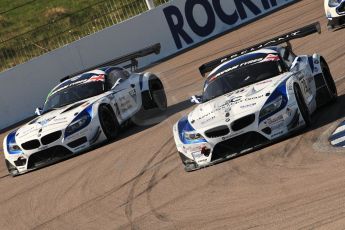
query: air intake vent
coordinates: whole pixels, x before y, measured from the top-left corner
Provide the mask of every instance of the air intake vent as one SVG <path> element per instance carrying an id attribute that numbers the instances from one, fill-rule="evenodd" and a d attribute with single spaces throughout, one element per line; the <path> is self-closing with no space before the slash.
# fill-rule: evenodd
<path id="1" fill-rule="evenodd" d="M 40 146 L 40 142 L 37 140 L 33 140 L 26 142 L 22 144 L 22 148 L 25 150 L 30 150 L 38 148 Z"/>
<path id="2" fill-rule="evenodd" d="M 254 122 L 255 120 L 255 116 L 256 115 L 252 114 L 241 118 L 237 120 L 232 123 L 231 127 L 233 131 L 238 131 L 248 126 Z"/>
<path id="3" fill-rule="evenodd" d="M 75 148 L 87 142 L 87 138 L 85 137 L 81 137 L 83 138 L 80 138 L 70 143 L 68 143 L 68 146 L 71 148 Z"/>
<path id="4" fill-rule="evenodd" d="M 30 169 L 38 167 L 49 164 L 50 163 L 58 161 L 66 158 L 72 156 L 72 152 L 69 151 L 69 150 L 62 146 L 54 146 L 54 147 L 35 153 L 30 156 L 28 160 L 28 164 L 27 168 Z"/>
<path id="5" fill-rule="evenodd" d="M 225 126 L 220 126 L 210 129 L 205 132 L 205 135 L 210 138 L 214 138 L 224 136 L 228 134 L 229 134 L 230 130 L 229 130 L 228 126 L 227 126 L 223 125 Z"/>
<path id="6" fill-rule="evenodd" d="M 45 136 L 41 138 L 41 141 L 43 145 L 47 145 L 57 140 L 61 137 L 62 133 L 61 131 L 57 131 L 57 132 L 52 133 Z"/>
<path id="7" fill-rule="evenodd" d="M 256 147 L 266 143 L 268 142 L 268 139 L 266 138 L 262 135 L 256 132 L 249 132 L 244 134 L 243 134 L 222 142 L 219 142 L 214 148 L 212 153 L 212 157 L 211 161 L 217 160 L 218 159 L 223 158 L 230 154 L 239 153 L 243 150 Z"/>

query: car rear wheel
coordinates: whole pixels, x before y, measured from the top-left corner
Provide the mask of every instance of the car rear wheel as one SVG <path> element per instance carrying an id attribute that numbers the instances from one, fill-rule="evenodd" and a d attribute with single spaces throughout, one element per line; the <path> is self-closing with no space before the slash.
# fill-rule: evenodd
<path id="1" fill-rule="evenodd" d="M 157 107 L 158 108 L 162 111 L 166 110 L 167 108 L 167 99 L 164 89 L 158 89 L 160 90 L 156 90 L 152 92 L 152 94 L 153 100 Z"/>
<path id="2" fill-rule="evenodd" d="M 149 80 L 149 90 L 143 93 L 143 106 L 145 110 L 158 108 L 159 110 L 163 111 L 167 109 L 167 98 L 165 92 L 164 87 L 161 81 L 157 78 Z"/>
<path id="3" fill-rule="evenodd" d="M 294 86 L 294 91 L 296 99 L 299 109 L 307 127 L 311 125 L 311 116 L 308 108 L 306 104 L 299 86 L 296 83 Z"/>
<path id="4" fill-rule="evenodd" d="M 104 133 L 108 141 L 110 141 L 114 140 L 117 136 L 118 135 L 120 126 L 119 125 L 113 112 L 106 106 L 100 106 L 99 109 L 99 117 L 101 126 Z"/>
<path id="5" fill-rule="evenodd" d="M 337 95 L 337 90 L 336 85 L 332 76 L 328 65 L 326 61 L 322 59 L 320 64 L 321 66 L 323 77 L 324 75 L 325 82 L 327 86 L 329 94 L 329 101 L 332 102 L 336 101 L 338 94 Z"/>

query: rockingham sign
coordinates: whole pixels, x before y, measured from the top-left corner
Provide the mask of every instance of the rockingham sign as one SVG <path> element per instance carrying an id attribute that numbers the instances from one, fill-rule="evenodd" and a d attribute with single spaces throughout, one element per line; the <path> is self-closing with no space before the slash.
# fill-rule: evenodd
<path id="1" fill-rule="evenodd" d="M 256 19 L 282 6 L 295 1 L 296 0 L 184 0 L 182 1 L 174 1 L 172 5 L 163 8 L 164 15 L 177 49 L 179 50 L 190 46 L 207 38 L 215 36 L 224 32 L 235 28 L 243 24 Z"/>

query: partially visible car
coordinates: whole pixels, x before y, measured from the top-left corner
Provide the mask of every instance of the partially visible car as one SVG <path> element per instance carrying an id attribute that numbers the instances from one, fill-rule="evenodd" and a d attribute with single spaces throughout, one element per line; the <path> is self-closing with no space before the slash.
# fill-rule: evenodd
<path id="1" fill-rule="evenodd" d="M 328 20 L 328 29 L 331 30 L 341 27 L 345 26 L 345 0 L 324 0 L 324 5 L 326 16 Z"/>

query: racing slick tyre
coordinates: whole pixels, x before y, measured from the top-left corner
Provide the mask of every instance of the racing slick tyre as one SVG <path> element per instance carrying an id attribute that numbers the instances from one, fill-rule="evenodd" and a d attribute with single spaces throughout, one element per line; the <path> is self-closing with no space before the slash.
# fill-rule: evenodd
<path id="1" fill-rule="evenodd" d="M 299 86 L 296 83 L 294 86 L 294 91 L 296 99 L 299 109 L 307 127 L 309 127 L 311 124 L 311 116 L 308 108 L 306 104 Z"/>
<path id="2" fill-rule="evenodd" d="M 156 90 L 152 92 L 152 94 L 153 100 L 155 104 L 161 111 L 165 111 L 167 108 L 167 98 L 165 93 L 164 88 L 162 89 Z"/>
<path id="3" fill-rule="evenodd" d="M 99 111 L 98 111 L 100 123 L 103 131 L 108 141 L 110 141 L 114 140 L 117 136 L 119 132 L 119 129 L 120 127 L 112 110 L 107 107 L 108 106 L 103 105 L 99 107 Z"/>
<path id="4" fill-rule="evenodd" d="M 328 89 L 329 97 L 329 102 L 332 102 L 336 101 L 338 95 L 336 85 L 330 71 L 329 67 L 327 63 L 324 59 L 321 59 L 320 65 L 322 70 L 322 73 L 324 77 L 326 85 Z"/>
<path id="5" fill-rule="evenodd" d="M 17 169 L 7 160 L 5 160 L 6 165 L 9 173 L 12 177 L 14 177 L 18 175 L 19 175 L 19 173 Z"/>

